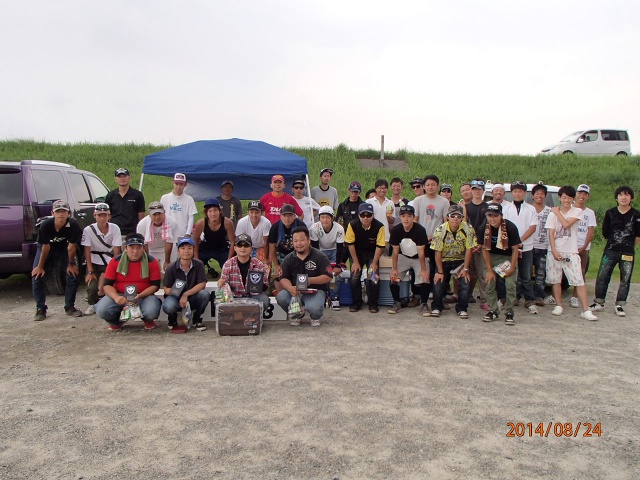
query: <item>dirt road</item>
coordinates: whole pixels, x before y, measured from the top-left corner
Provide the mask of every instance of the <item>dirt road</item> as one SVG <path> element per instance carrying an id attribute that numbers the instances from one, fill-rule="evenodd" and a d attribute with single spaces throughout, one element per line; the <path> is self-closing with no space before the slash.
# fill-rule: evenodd
<path id="1" fill-rule="evenodd" d="M 48 298 L 51 316 L 44 322 L 33 322 L 34 305 L 27 282 L 3 288 L 0 294 L 2 315 L 0 335 L 1 415 L 0 479 L 48 478 L 102 479 L 123 478 L 324 479 L 389 478 L 487 478 L 640 479 L 639 355 L 640 351 L 640 287 L 634 285 L 626 319 L 615 317 L 611 301 L 596 323 L 581 320 L 577 310 L 566 306 L 564 317 L 551 317 L 550 308 L 535 316 L 518 307 L 515 327 L 482 322 L 480 308 L 473 306 L 470 320 L 461 320 L 450 310 L 438 319 L 423 319 L 414 308 L 397 315 L 338 312 L 328 312 L 320 329 L 270 322 L 258 337 L 218 337 L 211 324 L 208 331 L 171 335 L 164 322 L 156 331 L 144 332 L 140 324 L 112 333 L 96 316 L 74 319 L 64 316 L 62 298 Z M 542 436 L 534 430 L 542 423 Z"/>

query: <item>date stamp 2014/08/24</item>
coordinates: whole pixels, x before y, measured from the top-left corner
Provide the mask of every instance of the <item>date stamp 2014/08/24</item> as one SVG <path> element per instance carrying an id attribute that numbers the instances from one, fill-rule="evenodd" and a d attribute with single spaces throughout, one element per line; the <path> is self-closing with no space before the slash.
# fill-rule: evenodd
<path id="1" fill-rule="evenodd" d="M 579 422 L 575 423 L 571 422 L 566 423 L 556 422 L 525 423 L 521 422 L 507 422 L 507 426 L 509 430 L 506 435 L 508 437 L 534 437 L 532 436 L 547 437 L 551 436 L 560 437 L 600 437 L 602 433 L 601 423 Z"/>

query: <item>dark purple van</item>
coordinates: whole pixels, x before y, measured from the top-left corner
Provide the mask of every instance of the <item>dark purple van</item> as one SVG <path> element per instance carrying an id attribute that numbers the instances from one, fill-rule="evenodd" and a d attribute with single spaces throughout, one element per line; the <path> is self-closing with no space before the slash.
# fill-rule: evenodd
<path id="1" fill-rule="evenodd" d="M 93 223 L 93 210 L 96 203 L 104 200 L 108 189 L 102 180 L 93 173 L 80 170 L 69 164 L 39 160 L 26 160 L 19 162 L 0 162 L 0 279 L 18 273 L 26 273 L 30 276 L 36 251 L 37 228 L 38 220 L 51 215 L 51 207 L 54 200 L 65 199 L 71 207 L 71 214 L 83 227 Z M 51 277 L 52 282 L 47 281 L 47 285 L 53 293 L 61 293 L 59 279 Z"/>

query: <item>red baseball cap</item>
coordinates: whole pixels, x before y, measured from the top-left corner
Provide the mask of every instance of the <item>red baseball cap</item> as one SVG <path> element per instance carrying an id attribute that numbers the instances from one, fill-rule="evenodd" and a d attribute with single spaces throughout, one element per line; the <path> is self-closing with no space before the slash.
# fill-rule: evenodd
<path id="1" fill-rule="evenodd" d="M 282 175 L 278 174 L 277 175 L 273 175 L 271 180 L 272 184 L 273 182 L 277 182 L 279 181 L 284 183 L 285 181 L 284 177 Z"/>

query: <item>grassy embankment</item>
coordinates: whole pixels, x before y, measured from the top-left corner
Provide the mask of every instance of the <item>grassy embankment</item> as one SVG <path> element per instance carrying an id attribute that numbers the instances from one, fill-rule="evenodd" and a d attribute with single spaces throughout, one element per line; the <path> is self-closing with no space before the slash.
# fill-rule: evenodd
<path id="1" fill-rule="evenodd" d="M 490 155 L 478 156 L 461 154 L 447 155 L 401 151 L 385 153 L 387 169 L 361 169 L 357 158 L 377 158 L 380 154 L 374 150 L 353 150 L 342 144 L 334 148 L 292 147 L 287 149 L 308 159 L 309 175 L 312 186 L 317 183 L 319 170 L 324 167 L 334 168 L 335 174 L 331 184 L 339 190 L 341 198 L 346 197 L 348 185 L 352 180 L 361 181 L 364 190 L 372 187 L 377 178 L 390 179 L 397 176 L 407 182 L 414 177 L 434 173 L 443 181 L 454 185 L 454 198 L 459 199 L 457 189 L 461 182 L 477 177 L 499 181 L 511 181 L 518 179 L 531 183 L 540 181 L 557 186 L 588 183 L 592 190 L 591 199 L 588 204 L 596 213 L 600 223 L 606 210 L 614 206 L 613 191 L 618 185 L 628 184 L 640 194 L 640 157 L 602 157 L 592 158 L 568 156 L 556 157 L 541 157 L 510 155 Z M 116 167 L 125 166 L 132 172 L 132 185 L 138 187 L 144 156 L 169 147 L 169 145 L 133 144 L 55 144 L 31 141 L 2 141 L 0 145 L 0 160 L 44 159 L 70 163 L 81 169 L 92 171 L 102 178 L 111 189 L 115 187 L 113 172 Z M 145 176 L 143 191 L 147 202 L 157 199 L 172 188 L 171 180 L 165 177 Z M 588 277 L 595 278 L 604 242 L 598 227 L 595 235 Z M 394 170 L 392 159 L 405 159 L 409 168 L 403 171 Z M 640 281 L 640 270 L 634 272 L 634 282 Z M 403 193 L 409 198 L 413 197 L 407 185 Z"/>

